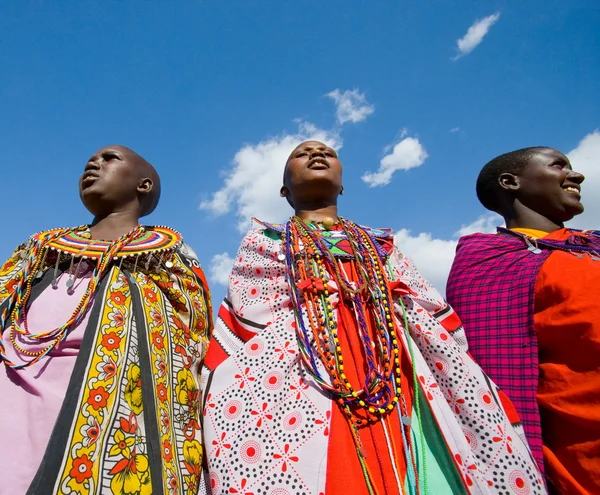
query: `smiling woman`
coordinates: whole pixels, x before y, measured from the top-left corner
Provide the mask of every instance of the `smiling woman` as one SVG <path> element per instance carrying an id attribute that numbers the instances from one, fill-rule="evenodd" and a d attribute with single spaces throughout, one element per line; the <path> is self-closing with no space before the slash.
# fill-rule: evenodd
<path id="1" fill-rule="evenodd" d="M 447 298 L 464 321 L 472 353 L 486 371 L 507 393 L 517 407 L 534 454 L 540 466 L 544 468 L 552 487 L 559 493 L 577 494 L 600 493 L 600 326 L 596 317 L 600 292 L 600 232 L 565 229 L 563 224 L 582 212 L 581 191 L 584 176 L 572 170 L 568 158 L 558 150 L 537 147 L 519 150 L 499 156 L 483 167 L 477 182 L 477 194 L 483 205 L 503 215 L 508 229 L 499 229 L 498 234 L 474 234 L 460 239 L 447 287 Z"/>
<path id="2" fill-rule="evenodd" d="M 581 174 L 572 170 L 569 160 L 564 154 L 557 150 L 541 147 L 533 147 L 519 150 L 498 157 L 488 163 L 481 171 L 477 181 L 477 195 L 485 207 L 500 214 L 504 217 L 508 228 L 530 228 L 546 232 L 551 232 L 564 227 L 564 223 L 584 211 L 581 201 L 581 184 L 586 178 Z"/>
<path id="3" fill-rule="evenodd" d="M 308 141 L 294 149 L 287 160 L 281 193 L 295 209 L 295 215 L 284 225 L 261 223 L 247 234 L 239 249 L 203 369 L 204 434 L 207 458 L 206 491 L 217 495 L 226 486 L 230 492 L 337 495 L 351 491 L 352 495 L 441 493 L 545 493 L 542 478 L 519 431 L 518 420 L 509 401 L 488 379 L 467 352 L 461 322 L 440 295 L 394 247 L 391 230 L 362 227 L 338 215 L 337 199 L 342 190 L 342 165 L 335 151 L 318 141 Z"/>

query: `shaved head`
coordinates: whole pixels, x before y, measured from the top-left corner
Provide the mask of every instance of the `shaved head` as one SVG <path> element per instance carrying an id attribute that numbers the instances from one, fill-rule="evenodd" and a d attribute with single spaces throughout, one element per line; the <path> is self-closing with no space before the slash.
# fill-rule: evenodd
<path id="1" fill-rule="evenodd" d="M 141 207 L 140 216 L 142 217 L 148 215 L 154 211 L 160 199 L 161 187 L 160 177 L 155 169 L 148 161 L 131 149 L 121 145 L 115 145 L 114 147 L 120 148 L 131 156 L 133 161 L 139 172 L 140 180 L 149 179 L 152 181 L 153 186 L 150 192 L 140 201 Z"/>
<path id="2" fill-rule="evenodd" d="M 342 166 L 335 151 L 320 141 L 311 140 L 300 143 L 290 154 L 286 162 L 283 175 L 283 185 L 280 193 L 295 210 L 303 205 L 321 203 L 335 203 L 342 189 Z"/>
<path id="3" fill-rule="evenodd" d="M 88 210 L 96 216 L 103 216 L 123 209 L 127 204 L 129 208 L 137 201 L 140 218 L 153 212 L 159 202 L 161 190 L 160 178 L 154 167 L 141 156 L 126 146 L 120 145 L 111 145 L 102 148 L 89 159 L 79 183 L 80 195 L 84 204 Z"/>

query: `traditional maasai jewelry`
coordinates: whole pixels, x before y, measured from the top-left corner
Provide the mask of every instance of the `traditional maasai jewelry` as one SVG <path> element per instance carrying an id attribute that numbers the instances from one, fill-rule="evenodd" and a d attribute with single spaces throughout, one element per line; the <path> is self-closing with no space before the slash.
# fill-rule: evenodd
<path id="1" fill-rule="evenodd" d="M 579 257 L 587 254 L 594 260 L 600 260 L 600 236 L 598 231 L 584 231 L 573 229 L 568 229 L 572 231 L 583 233 L 591 237 L 594 241 L 592 246 L 573 244 L 568 244 L 563 241 L 555 241 L 550 239 L 538 238 L 534 238 L 525 234 L 508 229 L 498 227 L 497 232 L 520 238 L 526 245 L 528 250 L 534 254 L 541 254 L 543 249 L 564 251 L 572 253 Z"/>
<path id="2" fill-rule="evenodd" d="M 318 232 L 299 218 L 295 216 L 288 224 L 284 238 L 284 247 L 290 273 L 293 277 L 292 284 L 296 308 L 300 308 L 304 302 L 310 328 L 309 332 L 301 315 L 297 315 L 298 338 L 303 358 L 311 374 L 319 384 L 341 400 L 344 405 L 352 409 L 361 408 L 367 411 L 367 420 L 372 421 L 394 408 L 401 393 L 400 362 L 397 338 L 396 321 L 393 317 L 393 304 L 384 270 L 384 265 L 374 246 L 374 241 L 365 231 L 349 221 L 341 220 L 340 224 L 345 231 L 357 262 L 358 283 L 354 284 L 342 274 L 337 261 L 327 248 Z M 360 388 L 354 388 L 344 373 L 344 353 L 339 343 L 337 327 L 329 297 L 328 278 L 335 278 L 341 292 L 340 297 L 350 300 L 357 315 L 359 334 L 364 343 L 363 348 L 368 370 L 365 382 Z M 371 314 L 376 327 L 375 342 L 369 335 L 367 319 Z M 317 364 L 317 358 L 323 363 L 329 375 L 329 380 L 322 375 Z M 362 420 L 358 419 L 356 424 L 361 424 Z"/>
<path id="3" fill-rule="evenodd" d="M 14 348 L 20 353 L 33 359 L 24 363 L 14 363 L 7 357 L 3 341 L 0 338 L 0 356 L 7 366 L 18 369 L 33 365 L 58 346 L 66 337 L 70 329 L 78 325 L 92 306 L 96 292 L 103 277 L 118 258 L 120 267 L 125 259 L 134 260 L 133 271 L 137 270 L 138 259 L 142 256 L 146 258 L 146 265 L 148 269 L 153 256 L 161 253 L 166 260 L 163 264 L 169 263 L 173 252 L 182 242 L 182 236 L 175 231 L 166 227 L 146 227 L 139 225 L 132 231 L 113 241 L 92 240 L 88 226 L 65 229 L 58 229 L 42 232 L 33 236 L 25 251 L 23 272 L 0 317 L 0 329 L 5 329 L 10 325 L 9 336 Z M 53 288 L 57 288 L 57 275 L 61 261 L 66 261 L 70 258 L 69 278 L 66 283 L 70 293 L 79 274 L 81 261 L 85 260 L 95 265 L 91 278 L 81 300 L 66 323 L 54 329 L 35 335 L 29 332 L 27 320 L 27 307 L 34 281 L 42 276 L 44 271 L 49 268 L 54 269 Z M 48 342 L 44 348 L 38 351 L 30 351 L 23 348 L 17 343 L 15 333 L 32 344 L 42 344 Z M 80 259 L 74 272 L 75 259 Z"/>
<path id="4" fill-rule="evenodd" d="M 321 223 L 325 229 L 329 230 L 333 227 L 336 222 L 333 218 L 329 217 L 325 217 L 318 223 Z"/>
<path id="5" fill-rule="evenodd" d="M 358 428 L 367 423 L 379 421 L 394 410 L 399 414 L 407 464 L 414 472 L 412 485 L 419 493 L 415 454 L 410 433 L 404 434 L 404 428 L 410 429 L 410 411 L 407 411 L 402 389 L 398 329 L 390 287 L 385 270 L 385 256 L 377 242 L 367 231 L 352 222 L 340 218 L 339 223 L 350 245 L 358 276 L 356 283 L 348 279 L 338 261 L 331 252 L 320 231 L 298 217 L 293 217 L 286 225 L 282 241 L 296 317 L 296 333 L 301 357 L 307 370 L 317 383 L 337 400 L 348 418 L 357 453 L 369 491 L 373 494 L 372 481 L 363 451 Z M 335 279 L 339 292 L 339 305 L 347 304 L 356 315 L 358 333 L 363 342 L 362 351 L 367 367 L 365 381 L 359 386 L 353 385 L 345 374 L 344 363 L 348 350 L 342 348 L 330 296 L 329 281 Z M 369 333 L 368 319 L 374 323 L 375 331 L 372 338 Z M 395 443 L 392 438 L 387 447 L 395 451 Z M 404 315 L 403 324 L 407 325 L 406 312 L 401 304 Z M 301 307 L 306 311 L 304 318 Z"/>

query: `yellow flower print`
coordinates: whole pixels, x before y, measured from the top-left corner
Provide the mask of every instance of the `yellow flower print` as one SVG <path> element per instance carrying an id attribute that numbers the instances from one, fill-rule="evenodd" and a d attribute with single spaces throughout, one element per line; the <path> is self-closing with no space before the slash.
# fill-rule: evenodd
<path id="1" fill-rule="evenodd" d="M 185 440 L 183 446 L 184 464 L 189 472 L 193 475 L 199 476 L 203 457 L 203 450 L 201 444 L 196 440 Z"/>
<path id="2" fill-rule="evenodd" d="M 177 374 L 176 396 L 180 404 L 190 404 L 198 398 L 198 389 L 192 372 L 188 369 L 185 368 L 180 370 Z"/>
<path id="3" fill-rule="evenodd" d="M 127 382 L 124 394 L 125 399 L 133 412 L 137 415 L 141 413 L 143 409 L 142 399 L 141 376 L 141 372 L 139 366 L 132 362 L 127 371 Z"/>
<path id="4" fill-rule="evenodd" d="M 186 344 L 184 328 L 181 326 L 176 325 L 175 327 L 171 327 L 172 334 L 171 335 L 172 340 L 174 344 L 183 346 Z"/>
<path id="5" fill-rule="evenodd" d="M 112 456 L 121 455 L 128 459 L 131 457 L 131 452 L 130 447 L 134 445 L 135 441 L 135 437 L 126 438 L 124 432 L 119 428 L 114 435 L 115 445 L 111 449 L 109 455 Z"/>
<path id="6" fill-rule="evenodd" d="M 138 454 L 128 459 L 124 459 L 118 462 L 109 474 L 115 475 L 111 482 L 111 490 L 113 494 L 142 495 L 151 495 L 152 489 L 150 479 L 148 459 L 146 455 Z"/>

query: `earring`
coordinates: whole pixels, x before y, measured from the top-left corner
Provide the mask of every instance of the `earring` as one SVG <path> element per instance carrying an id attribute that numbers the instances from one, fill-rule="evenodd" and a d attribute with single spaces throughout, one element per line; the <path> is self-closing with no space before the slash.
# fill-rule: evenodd
<path id="1" fill-rule="evenodd" d="M 339 194 L 342 195 L 344 194 L 344 190 L 343 185 L 342 187 Z"/>

